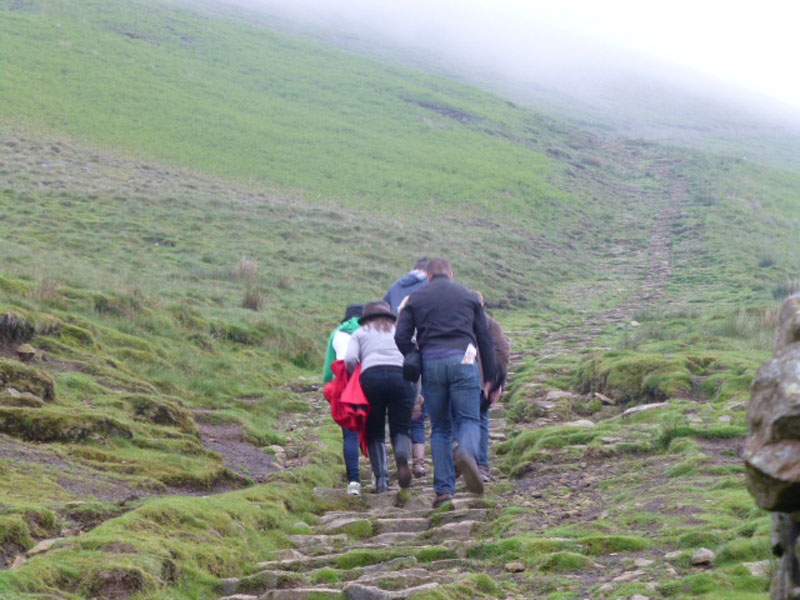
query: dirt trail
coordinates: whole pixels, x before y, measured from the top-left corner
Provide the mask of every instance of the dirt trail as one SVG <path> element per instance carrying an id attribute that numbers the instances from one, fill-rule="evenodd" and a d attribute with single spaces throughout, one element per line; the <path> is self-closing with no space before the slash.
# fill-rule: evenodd
<path id="1" fill-rule="evenodd" d="M 627 248 L 626 253 L 637 257 L 630 276 L 640 282 L 627 298 L 614 307 L 591 314 L 587 314 L 582 323 L 548 335 L 535 352 L 524 352 L 516 356 L 515 361 L 530 353 L 545 357 L 551 357 L 588 348 L 599 348 L 598 337 L 605 332 L 607 326 L 629 327 L 637 311 L 660 308 L 672 271 L 671 247 L 672 243 L 672 231 L 676 229 L 681 218 L 685 216 L 684 207 L 688 194 L 685 182 L 673 174 L 674 166 L 667 161 L 655 167 L 656 172 L 671 184 L 668 196 L 658 199 L 660 203 L 649 237 L 649 243 L 645 252 L 639 252 L 634 248 Z"/>

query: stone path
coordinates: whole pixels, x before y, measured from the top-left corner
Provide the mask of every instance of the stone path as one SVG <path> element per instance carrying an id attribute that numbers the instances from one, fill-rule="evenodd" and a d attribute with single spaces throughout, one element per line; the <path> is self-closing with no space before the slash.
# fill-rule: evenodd
<path id="1" fill-rule="evenodd" d="M 486 521 L 490 508 L 485 498 L 465 492 L 461 479 L 454 502 L 433 510 L 432 467 L 429 462 L 426 477 L 415 480 L 407 491 L 400 491 L 395 482 L 387 493 L 374 495 L 367 484 L 360 498 L 347 496 L 344 489 L 316 489 L 316 495 L 331 505 L 345 506 L 347 510 L 331 510 L 321 515 L 309 534 L 289 536 L 294 548 L 277 552 L 275 560 L 259 563 L 257 571 L 247 577 L 224 580 L 224 600 L 296 600 L 326 598 L 343 598 L 351 600 L 381 600 L 409 598 L 418 592 L 457 582 L 473 572 L 485 572 L 485 565 L 467 558 L 467 552 L 477 532 Z M 505 408 L 500 404 L 491 409 L 493 436 L 496 440 L 505 436 Z"/>
<path id="2" fill-rule="evenodd" d="M 254 573 L 245 577 L 225 580 L 224 596 L 219 600 L 307 600 L 323 598 L 344 598 L 348 600 L 383 600 L 407 598 L 447 583 L 457 583 L 473 573 L 486 573 L 490 570 L 486 563 L 468 558 L 468 551 L 491 511 L 491 503 L 484 498 L 466 493 L 461 480 L 455 500 L 444 509 L 432 509 L 432 467 L 429 463 L 427 478 L 415 479 L 410 490 L 403 492 L 395 484 L 388 493 L 376 495 L 366 486 L 362 498 L 348 497 L 343 489 L 317 489 L 315 493 L 331 505 L 348 506 L 347 510 L 332 510 L 321 515 L 310 533 L 289 537 L 295 547 L 276 553 L 276 560 L 260 563 Z M 635 311 L 652 305 L 662 299 L 671 273 L 670 234 L 681 214 L 687 191 L 679 181 L 669 197 L 663 200 L 658 210 L 647 249 L 639 252 L 634 264 L 640 283 L 628 298 L 615 307 L 587 316 L 582 325 L 550 336 L 541 342 L 537 354 L 554 355 L 594 346 L 605 325 L 629 323 Z M 505 408 L 502 403 L 491 408 L 492 442 L 506 440 Z M 319 414 L 327 415 L 323 401 L 317 392 L 306 396 Z M 512 369 L 530 350 L 512 352 Z M 658 169 L 664 172 L 672 167 L 665 163 Z M 303 422 L 298 429 L 312 426 L 312 422 Z"/>

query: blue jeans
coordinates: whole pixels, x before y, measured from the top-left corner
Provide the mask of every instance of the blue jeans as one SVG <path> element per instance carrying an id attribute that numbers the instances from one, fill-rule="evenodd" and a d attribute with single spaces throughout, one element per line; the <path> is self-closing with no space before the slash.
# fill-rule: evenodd
<path id="1" fill-rule="evenodd" d="M 480 445 L 477 457 L 477 464 L 489 470 L 489 411 L 487 407 L 487 410 L 480 410 Z"/>
<path id="2" fill-rule="evenodd" d="M 360 467 L 359 460 L 360 456 L 359 433 L 342 427 L 343 437 L 343 454 L 348 478 L 348 482 L 361 482 L 360 473 Z"/>
<path id="3" fill-rule="evenodd" d="M 480 377 L 477 363 L 467 365 L 461 363 L 463 356 L 458 354 L 442 358 L 428 359 L 423 358 L 423 393 L 427 410 L 431 423 L 431 447 L 434 469 L 434 489 L 437 495 L 455 494 L 455 471 L 453 459 L 452 442 L 454 431 L 459 445 L 459 450 L 474 457 L 478 456 L 480 441 Z"/>
<path id="4" fill-rule="evenodd" d="M 410 434 L 413 444 L 425 444 L 426 440 L 425 421 L 427 417 L 427 411 L 426 406 L 423 402 L 421 413 L 419 419 L 411 419 L 410 424 Z"/>

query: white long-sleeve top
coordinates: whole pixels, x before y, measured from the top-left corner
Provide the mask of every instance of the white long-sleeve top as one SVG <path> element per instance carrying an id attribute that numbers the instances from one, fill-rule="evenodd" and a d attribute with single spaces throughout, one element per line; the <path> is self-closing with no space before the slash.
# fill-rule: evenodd
<path id="1" fill-rule="evenodd" d="M 374 329 L 368 323 L 354 332 L 350 339 L 344 359 L 348 372 L 352 373 L 358 363 L 362 362 L 362 372 L 373 366 L 393 366 L 402 367 L 404 358 L 397 347 L 394 340 L 394 326 L 389 332 L 382 332 Z"/>

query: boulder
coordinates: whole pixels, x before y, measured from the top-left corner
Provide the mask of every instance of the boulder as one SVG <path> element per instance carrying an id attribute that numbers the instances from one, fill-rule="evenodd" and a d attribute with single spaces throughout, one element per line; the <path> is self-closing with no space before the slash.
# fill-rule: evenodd
<path id="1" fill-rule="evenodd" d="M 713 561 L 715 557 L 715 553 L 709 549 L 705 548 L 701 548 L 694 552 L 691 558 L 691 564 L 696 566 L 703 565 L 710 565 Z"/>
<path id="2" fill-rule="evenodd" d="M 747 414 L 749 427 L 743 455 L 746 468 L 747 485 L 759 506 L 773 512 L 772 544 L 775 554 L 781 557 L 770 588 L 772 600 L 790 600 L 798 598 L 800 579 L 796 565 L 800 554 L 800 294 L 794 294 L 782 304 L 774 355 L 760 368 L 752 385 L 752 395 Z"/>
<path id="3" fill-rule="evenodd" d="M 548 392 L 545 398 L 545 402 L 554 402 L 560 400 L 568 399 L 572 399 L 576 395 L 570 392 L 559 390 L 553 390 Z"/>
<path id="4" fill-rule="evenodd" d="M 23 362 L 28 362 L 36 358 L 37 352 L 31 344 L 25 343 L 19 345 L 14 349 L 19 359 Z"/>
<path id="5" fill-rule="evenodd" d="M 593 397 L 596 399 L 600 400 L 603 405 L 616 405 L 616 400 L 613 399 L 598 392 L 594 392 Z"/>
<path id="6" fill-rule="evenodd" d="M 622 417 L 624 418 L 638 413 L 667 407 L 669 405 L 668 402 L 659 402 L 657 403 L 653 403 L 635 406 L 626 410 L 622 413 Z"/>

